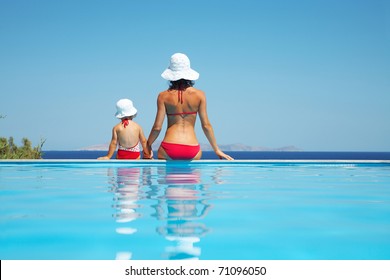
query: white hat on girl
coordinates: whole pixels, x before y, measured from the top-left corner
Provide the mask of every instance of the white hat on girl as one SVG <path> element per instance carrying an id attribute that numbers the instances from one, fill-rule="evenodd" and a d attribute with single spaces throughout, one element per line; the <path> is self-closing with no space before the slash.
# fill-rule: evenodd
<path id="1" fill-rule="evenodd" d="M 175 53 L 175 54 L 171 56 L 170 63 L 169 67 L 160 75 L 165 79 L 171 81 L 177 81 L 181 79 L 189 80 L 193 81 L 198 79 L 199 77 L 199 73 L 190 68 L 190 61 L 188 57 L 184 54 L 180 53 Z"/>
<path id="2" fill-rule="evenodd" d="M 131 100 L 127 99 L 120 99 L 116 104 L 117 111 L 115 115 L 116 117 L 120 119 L 120 118 L 133 116 L 137 113 L 137 109 L 133 106 L 133 102 Z"/>

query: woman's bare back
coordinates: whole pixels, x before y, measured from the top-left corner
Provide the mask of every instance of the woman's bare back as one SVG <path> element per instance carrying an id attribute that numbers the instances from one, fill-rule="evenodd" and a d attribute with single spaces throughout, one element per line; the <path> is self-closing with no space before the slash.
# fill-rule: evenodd
<path id="1" fill-rule="evenodd" d="M 168 90 L 160 93 L 161 98 L 164 105 L 168 120 L 168 125 L 164 140 L 164 141 L 174 143 L 180 143 L 192 145 L 198 144 L 194 129 L 197 115 L 201 103 L 200 93 L 202 92 L 192 87 L 190 87 L 182 91 L 176 90 Z"/>

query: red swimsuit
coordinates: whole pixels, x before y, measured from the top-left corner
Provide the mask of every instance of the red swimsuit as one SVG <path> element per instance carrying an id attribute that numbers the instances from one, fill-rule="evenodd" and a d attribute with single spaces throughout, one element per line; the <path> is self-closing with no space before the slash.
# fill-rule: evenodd
<path id="1" fill-rule="evenodd" d="M 119 145 L 116 158 L 119 159 L 139 159 L 140 157 L 140 152 L 139 141 L 137 144 L 132 147 L 128 148 L 124 147 L 119 144 Z M 129 120 L 127 119 L 123 119 L 122 122 L 125 128 L 129 124 Z"/>
<path id="2" fill-rule="evenodd" d="M 198 153 L 200 150 L 200 145 L 191 145 L 179 144 L 164 142 L 164 140 L 161 144 L 161 146 L 169 157 L 174 160 L 190 160 L 194 158 Z"/>
<path id="3" fill-rule="evenodd" d="M 125 148 L 121 146 L 119 146 L 117 153 L 117 159 L 139 159 L 140 157 L 139 141 L 136 145 L 130 148 Z"/>

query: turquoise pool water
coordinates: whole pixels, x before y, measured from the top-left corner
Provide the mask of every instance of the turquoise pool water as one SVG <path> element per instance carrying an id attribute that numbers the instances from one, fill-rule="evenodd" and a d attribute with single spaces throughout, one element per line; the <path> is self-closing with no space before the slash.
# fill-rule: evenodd
<path id="1" fill-rule="evenodd" d="M 313 162 L 237 161 L 233 162 L 205 161 L 186 163 L 168 163 L 161 161 L 120 162 L 76 161 L 2 161 L 0 165 L 0 259 L 136 259 L 151 260 L 170 259 L 239 260 L 252 259 L 289 260 L 390 259 L 390 162 Z"/>

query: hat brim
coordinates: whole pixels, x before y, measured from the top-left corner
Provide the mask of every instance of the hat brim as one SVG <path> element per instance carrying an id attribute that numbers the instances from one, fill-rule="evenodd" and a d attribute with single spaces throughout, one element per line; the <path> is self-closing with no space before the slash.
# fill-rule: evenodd
<path id="1" fill-rule="evenodd" d="M 136 115 L 137 111 L 137 109 L 133 107 L 133 108 L 128 111 L 124 112 L 117 112 L 115 115 L 115 117 L 120 119 L 124 117 L 128 117 Z"/>
<path id="2" fill-rule="evenodd" d="M 199 77 L 199 73 L 192 69 L 190 69 L 183 71 L 172 71 L 172 70 L 168 68 L 161 74 L 161 77 L 169 81 L 177 81 L 181 79 L 189 80 L 193 81 L 198 79 Z"/>

